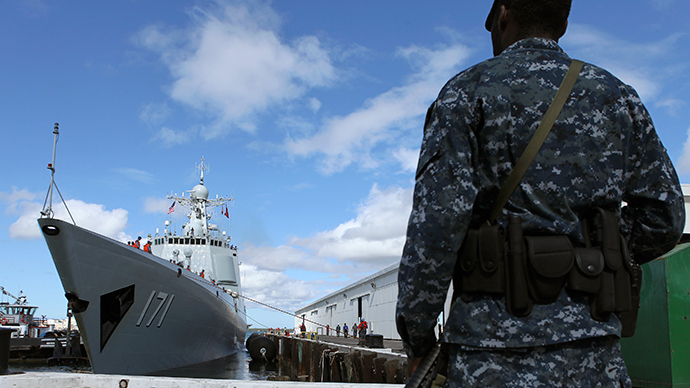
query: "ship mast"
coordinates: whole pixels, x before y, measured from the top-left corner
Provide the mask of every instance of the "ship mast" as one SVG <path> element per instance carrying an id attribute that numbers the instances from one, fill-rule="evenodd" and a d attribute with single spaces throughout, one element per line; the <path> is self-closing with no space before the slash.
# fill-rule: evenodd
<path id="1" fill-rule="evenodd" d="M 53 132 L 54 136 L 54 140 L 52 158 L 52 162 L 48 164 L 48 169 L 51 170 L 51 180 L 50 184 L 41 214 L 41 218 L 53 218 L 54 212 L 52 207 L 53 197 L 53 188 L 57 191 L 74 225 L 76 225 L 76 223 L 70 212 L 64 199 L 58 188 L 54 178 L 55 173 L 56 148 L 59 137 L 59 124 L 55 123 Z"/>
<path id="2" fill-rule="evenodd" d="M 227 198 L 223 197 L 212 199 L 208 199 L 208 190 L 204 185 L 204 173 L 209 171 L 209 167 L 205 164 L 205 160 L 203 157 L 200 164 L 195 167 L 199 171 L 200 177 L 200 183 L 191 190 L 186 191 L 191 194 L 189 197 L 168 195 L 167 198 L 173 200 L 183 206 L 192 210 L 188 214 L 189 222 L 184 225 L 185 234 L 197 236 L 209 236 L 210 233 L 208 220 L 212 217 L 207 211 L 213 208 L 218 207 L 233 201 L 233 198 Z"/>

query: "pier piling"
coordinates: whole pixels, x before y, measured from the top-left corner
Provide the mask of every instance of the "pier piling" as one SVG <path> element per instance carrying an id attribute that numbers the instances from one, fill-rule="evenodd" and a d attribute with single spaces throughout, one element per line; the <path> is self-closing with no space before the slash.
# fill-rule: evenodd
<path id="1" fill-rule="evenodd" d="M 292 381 L 300 380 L 312 382 L 371 383 L 404 384 L 407 379 L 407 359 L 404 353 L 392 351 L 391 349 L 370 349 L 363 347 L 366 343 L 352 345 L 329 342 L 335 337 L 327 337 L 315 340 L 267 334 L 267 337 L 274 341 L 277 352 L 276 358 L 284 374 L 288 375 Z M 375 348 L 383 348 L 383 338 L 375 338 Z"/>

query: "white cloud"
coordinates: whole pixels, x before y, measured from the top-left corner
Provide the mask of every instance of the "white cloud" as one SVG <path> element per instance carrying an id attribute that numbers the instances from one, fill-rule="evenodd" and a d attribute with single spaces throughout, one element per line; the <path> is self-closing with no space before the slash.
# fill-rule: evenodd
<path id="1" fill-rule="evenodd" d="M 145 199 L 144 206 L 144 213 L 155 213 L 168 214 L 169 209 L 172 203 L 170 199 L 149 197 Z"/>
<path id="2" fill-rule="evenodd" d="M 294 246 L 288 245 L 282 245 L 277 247 L 263 246 L 259 247 L 245 244 L 242 249 L 242 260 L 263 270 L 275 271 L 280 272 L 289 268 L 306 269 L 314 263 L 310 261 L 305 252 Z"/>
<path id="3" fill-rule="evenodd" d="M 313 36 L 305 36 L 285 42 L 278 31 L 281 19 L 267 4 L 243 2 L 219 3 L 216 9 L 195 8 L 194 27 L 184 31 L 163 31 L 161 27 L 151 26 L 143 30 L 138 37 L 139 44 L 160 54 L 162 60 L 168 67 L 175 80 L 170 89 L 170 96 L 177 101 L 209 113 L 218 118 L 216 123 L 201 132 L 207 138 L 212 138 L 223 134 L 231 126 L 250 131 L 254 130 L 253 116 L 269 107 L 302 97 L 308 89 L 330 84 L 337 76 L 327 50 L 323 48 L 319 39 Z"/>
<path id="4" fill-rule="evenodd" d="M 12 192 L 8 193 L 0 192 L 0 200 L 8 205 L 5 211 L 6 214 L 15 214 L 19 211 L 18 206 L 23 203 L 32 201 L 38 197 L 38 194 L 32 193 L 25 189 L 19 190 L 14 186 L 12 186 Z"/>
<path id="5" fill-rule="evenodd" d="M 33 17 L 44 16 L 48 15 L 52 8 L 46 1 L 40 0 L 22 0 L 15 3 L 18 9 L 20 9 L 25 15 Z"/>
<path id="6" fill-rule="evenodd" d="M 326 124 L 313 136 L 295 139 L 291 138 L 286 139 L 285 146 L 290 155 L 306 157 L 316 154 L 324 155 L 321 171 L 326 174 L 341 171 L 349 165 L 356 162 L 368 168 L 378 166 L 377 161 L 373 160 L 369 154 L 370 150 L 379 143 L 394 138 L 397 131 L 418 128 L 430 102 L 434 99 L 441 87 L 447 80 L 469 56 L 470 50 L 461 44 L 434 50 L 414 46 L 399 50 L 399 56 L 406 58 L 418 71 L 408 79 L 405 85 L 393 88 L 366 101 L 362 108 L 346 116 L 338 116 L 325 120 Z"/>
<path id="7" fill-rule="evenodd" d="M 165 121 L 170 114 L 170 109 L 166 103 L 150 103 L 145 106 L 140 110 L 139 117 L 141 120 L 150 125 L 155 126 L 159 125 Z"/>
<path id="8" fill-rule="evenodd" d="M 153 175 L 150 173 L 145 171 L 132 168 L 114 168 L 113 171 L 127 178 L 127 179 L 142 183 L 151 183 L 153 179 Z"/>
<path id="9" fill-rule="evenodd" d="M 317 233 L 314 237 L 302 238 L 294 238 L 290 243 L 309 249 L 318 260 L 329 259 L 335 259 L 339 262 L 351 261 L 379 267 L 386 264 L 390 264 L 395 258 L 399 258 L 404 244 L 406 228 L 412 204 L 412 189 L 392 188 L 380 190 L 376 184 L 371 190 L 367 199 L 357 210 L 356 218 L 340 224 L 333 230 Z"/>
<path id="10" fill-rule="evenodd" d="M 314 185 L 310 183 L 303 182 L 286 187 L 286 190 L 295 192 L 296 191 L 301 191 L 311 189 L 315 186 Z"/>
<path id="11" fill-rule="evenodd" d="M 388 265 L 400 257 L 404 243 L 407 224 L 412 204 L 412 188 L 405 189 L 397 187 L 392 187 L 382 191 L 376 184 L 371 190 L 367 199 L 358 207 L 356 217 L 340 224 L 331 230 L 320 232 L 310 237 L 294 237 L 287 244 L 276 247 L 243 246 L 242 255 L 244 260 L 260 269 L 280 272 L 289 269 L 298 269 L 328 273 L 350 274 L 379 269 L 384 265 Z"/>
<path id="12" fill-rule="evenodd" d="M 126 241 L 132 238 L 124 232 L 127 225 L 128 213 L 125 209 L 106 210 L 105 205 L 88 203 L 78 200 L 67 200 L 67 206 L 76 223 L 80 226 L 120 241 Z M 15 239 L 33 239 L 42 238 L 37 222 L 43 207 L 42 203 L 35 202 L 36 194 L 32 194 L 25 190 L 8 193 L 0 193 L 0 198 L 7 203 L 6 214 L 17 215 L 18 219 L 9 226 L 9 237 Z M 71 221 L 70 216 L 62 203 L 58 202 L 53 205 L 54 217 L 62 220 Z"/>
<path id="13" fill-rule="evenodd" d="M 407 223 L 412 204 L 412 188 L 393 187 L 382 190 L 375 184 L 364 202 L 357 208 L 356 217 L 340 224 L 332 230 L 324 231 L 310 237 L 294 238 L 286 244 L 276 247 L 243 246 L 241 253 L 243 263 L 241 269 L 244 293 L 259 301 L 291 311 L 298 309 L 307 301 L 334 291 L 353 281 L 399 260 L 404 243 Z M 315 276 L 301 276 L 301 273 L 315 274 Z M 336 280 L 333 274 L 339 275 Z"/>
<path id="14" fill-rule="evenodd" d="M 675 34 L 655 42 L 641 43 L 623 40 L 588 26 L 570 23 L 568 32 L 561 41 L 565 47 L 574 47 L 576 50 L 567 50 L 572 55 L 605 68 L 626 83 L 634 87 L 643 100 L 651 100 L 663 95 L 662 91 L 664 79 L 673 77 L 678 73 L 677 62 L 666 65 L 664 61 L 659 62 L 659 58 L 670 57 L 670 54 L 679 49 L 675 44 L 683 37 L 679 34 Z"/>
<path id="15" fill-rule="evenodd" d="M 649 1 L 658 9 L 665 10 L 669 8 L 674 2 L 677 3 L 679 2 L 676 0 L 647 0 Z"/>
<path id="16" fill-rule="evenodd" d="M 321 107 L 322 103 L 318 99 L 314 98 L 310 98 L 308 102 L 308 105 L 310 109 L 311 109 L 313 113 L 317 113 Z"/>
<path id="17" fill-rule="evenodd" d="M 240 267 L 240 271 L 242 278 L 242 284 L 243 294 L 248 296 L 252 299 L 268 305 L 282 309 L 289 312 L 293 312 L 304 305 L 305 301 L 312 300 L 317 295 L 321 295 L 323 291 L 324 281 L 320 280 L 311 281 L 295 279 L 281 272 L 262 269 L 244 262 Z M 265 308 L 264 306 L 251 302 L 247 302 L 247 307 L 252 308 L 256 307 Z"/>
<path id="18" fill-rule="evenodd" d="M 153 142 L 160 142 L 161 145 L 166 148 L 172 147 L 172 146 L 184 144 L 191 140 L 196 131 L 192 130 L 184 131 L 178 131 L 164 127 L 162 127 L 155 136 L 150 140 Z"/>
<path id="19" fill-rule="evenodd" d="M 682 154 L 678 160 L 675 164 L 678 174 L 682 176 L 690 173 L 690 127 L 687 132 L 687 137 L 685 142 L 683 148 Z"/>
<path id="20" fill-rule="evenodd" d="M 658 102 L 654 105 L 658 107 L 663 107 L 667 108 L 670 112 L 672 114 L 674 114 L 679 111 L 682 107 L 686 105 L 686 102 L 682 100 L 676 99 L 664 99 L 657 101 Z"/>
<path id="21" fill-rule="evenodd" d="M 401 148 L 392 152 L 395 159 L 399 162 L 404 172 L 415 173 L 419 156 L 420 150 L 418 149 Z"/>

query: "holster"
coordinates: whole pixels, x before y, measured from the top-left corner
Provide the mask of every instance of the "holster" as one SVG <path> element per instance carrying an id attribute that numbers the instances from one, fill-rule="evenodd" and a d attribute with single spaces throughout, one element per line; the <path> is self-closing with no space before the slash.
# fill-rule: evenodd
<path id="1" fill-rule="evenodd" d="M 583 233 L 587 247 L 594 247 L 601 251 L 604 259 L 604 268 L 600 277 L 600 289 L 592 299 L 591 304 L 592 315 L 595 319 L 604 321 L 610 319 L 610 314 L 630 311 L 639 307 L 639 301 L 633 304 L 633 298 L 631 277 L 633 276 L 633 262 L 627 250 L 627 244 L 624 238 L 620 235 L 617 216 L 612 212 L 599 208 L 594 208 L 583 222 Z"/>

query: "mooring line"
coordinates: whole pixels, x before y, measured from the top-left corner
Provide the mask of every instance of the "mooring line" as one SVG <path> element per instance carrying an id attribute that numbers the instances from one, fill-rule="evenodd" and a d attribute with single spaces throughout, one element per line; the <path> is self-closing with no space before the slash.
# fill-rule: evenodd
<path id="1" fill-rule="evenodd" d="M 233 297 L 236 296 L 241 297 L 251 302 L 256 303 L 275 310 L 286 314 L 302 320 L 308 322 L 309 322 L 321 327 L 326 328 L 326 325 L 316 322 L 286 311 L 281 309 L 259 301 L 238 293 L 236 292 L 227 290 Z M 332 330 L 337 333 L 343 333 L 345 332 L 339 331 L 329 327 L 329 330 Z M 366 342 L 362 339 L 357 337 L 351 336 L 356 339 L 360 342 Z"/>

